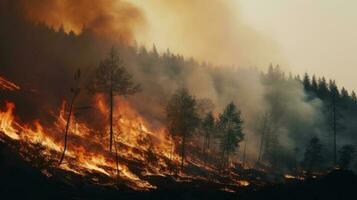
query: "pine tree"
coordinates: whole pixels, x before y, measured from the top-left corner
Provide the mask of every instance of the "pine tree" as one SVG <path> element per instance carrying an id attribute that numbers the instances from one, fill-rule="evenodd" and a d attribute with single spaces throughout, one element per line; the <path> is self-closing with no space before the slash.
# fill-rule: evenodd
<path id="1" fill-rule="evenodd" d="M 222 155 L 223 166 L 226 166 L 229 162 L 229 157 L 231 153 L 235 151 L 239 144 L 244 138 L 243 127 L 243 121 L 241 118 L 241 114 L 233 102 L 229 104 L 228 104 L 225 109 L 223 113 L 219 116 L 218 127 L 220 132 L 218 133 L 220 138 L 220 147 Z"/>
<path id="2" fill-rule="evenodd" d="M 322 78 L 318 80 L 318 91 L 317 93 L 319 98 L 321 98 L 323 100 L 327 99 L 329 95 L 328 85 L 325 78 L 323 76 Z"/>
<path id="3" fill-rule="evenodd" d="M 186 88 L 180 89 L 173 94 L 168 103 L 166 107 L 166 120 L 167 128 L 173 139 L 174 138 L 180 138 L 181 142 L 181 170 L 185 169 L 184 168 L 185 152 L 186 151 L 185 147 L 188 137 L 192 136 L 199 124 L 199 118 L 196 109 L 196 101 L 194 97 L 190 95 L 189 91 Z"/>
<path id="4" fill-rule="evenodd" d="M 353 103 L 357 103 L 357 97 L 355 91 L 352 91 L 351 94 L 351 98 Z"/>
<path id="5" fill-rule="evenodd" d="M 113 119 L 114 95 L 123 96 L 132 95 L 140 91 L 140 85 L 133 82 L 132 75 L 128 73 L 124 66 L 123 60 L 120 57 L 117 49 L 113 47 L 110 52 L 107 58 L 102 61 L 99 66 L 96 70 L 94 76 L 89 86 L 89 90 L 93 92 L 106 93 L 108 94 L 110 103 L 109 117 L 110 121 L 109 123 L 110 127 L 110 140 L 109 149 L 112 153 L 113 135 Z"/>
<path id="6" fill-rule="evenodd" d="M 212 137 L 215 133 L 216 129 L 216 125 L 215 120 L 213 116 L 212 112 L 209 112 L 206 116 L 202 122 L 201 128 L 204 135 L 204 143 L 203 152 L 207 152 L 205 151 L 210 148 L 211 139 Z"/>
<path id="7" fill-rule="evenodd" d="M 306 73 L 305 72 L 303 79 L 303 84 L 305 91 L 310 91 L 311 89 L 311 83 L 309 75 Z"/>
<path id="8" fill-rule="evenodd" d="M 313 75 L 311 83 L 311 87 L 312 91 L 316 93 L 318 89 L 318 84 L 316 78 L 316 77 L 317 76 Z"/>
<path id="9" fill-rule="evenodd" d="M 351 161 L 352 162 L 355 151 L 355 147 L 352 145 L 346 145 L 342 147 L 339 152 L 339 167 L 343 169 L 348 169 L 350 165 Z"/>
<path id="10" fill-rule="evenodd" d="M 322 160 L 323 162 L 322 149 L 322 144 L 320 144 L 320 142 L 319 138 L 315 137 L 313 137 L 310 141 L 306 149 L 304 156 L 303 164 L 307 171 L 316 170 L 318 170 L 321 166 Z"/>
<path id="11" fill-rule="evenodd" d="M 342 86 L 341 93 L 341 97 L 345 104 L 347 102 L 349 98 L 349 94 L 347 90 L 343 87 Z"/>
<path id="12" fill-rule="evenodd" d="M 337 164 L 337 135 L 338 117 L 338 110 L 337 106 L 339 97 L 339 92 L 336 84 L 335 81 L 330 80 L 329 85 L 329 89 L 331 96 L 331 108 L 332 122 L 333 140 L 333 157 L 335 167 Z"/>

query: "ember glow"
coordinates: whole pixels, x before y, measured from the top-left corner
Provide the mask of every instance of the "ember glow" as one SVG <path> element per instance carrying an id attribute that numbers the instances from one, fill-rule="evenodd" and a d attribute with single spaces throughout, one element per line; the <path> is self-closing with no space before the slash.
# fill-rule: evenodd
<path id="1" fill-rule="evenodd" d="M 15 91 L 16 90 L 20 90 L 20 87 L 14 83 L 13 83 L 9 81 L 3 77 L 0 76 L 0 89 L 5 90 Z"/>

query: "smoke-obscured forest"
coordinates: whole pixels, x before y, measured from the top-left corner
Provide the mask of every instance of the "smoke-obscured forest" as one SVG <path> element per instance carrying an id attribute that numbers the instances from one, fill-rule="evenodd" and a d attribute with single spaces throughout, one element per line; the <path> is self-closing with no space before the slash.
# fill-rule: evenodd
<path id="1" fill-rule="evenodd" d="M 178 88 L 186 88 L 196 98 L 203 116 L 212 111 L 215 120 L 232 101 L 242 114 L 244 138 L 235 151 L 232 159 L 241 161 L 246 142 L 247 163 L 251 166 L 257 166 L 285 171 L 292 171 L 297 168 L 314 167 L 321 169 L 328 169 L 338 162 L 345 145 L 357 145 L 357 138 L 355 134 L 357 128 L 355 124 L 357 107 L 357 101 L 355 93 L 348 92 L 345 88 L 338 87 L 334 81 L 326 78 L 307 74 L 299 76 L 285 72 L 277 65 L 267 63 L 267 70 L 259 70 L 255 68 L 230 66 L 217 66 L 178 55 L 170 51 L 158 52 L 154 44 L 152 48 L 146 48 L 134 42 L 122 42 L 98 35 L 92 28 L 84 28 L 81 33 L 65 32 L 63 27 L 53 28 L 43 23 L 32 24 L 21 16 L 15 15 L 10 9 L 0 13 L 0 35 L 2 39 L 0 47 L 0 73 L 21 86 L 23 92 L 19 94 L 11 94 L 8 99 L 16 102 L 18 112 L 25 120 L 44 119 L 50 124 L 52 119 L 43 117 L 47 111 L 61 106 L 62 100 L 67 98 L 71 86 L 73 73 L 79 68 L 82 72 L 83 80 L 81 84 L 85 87 L 93 72 L 100 62 L 108 53 L 112 46 L 117 47 L 126 68 L 133 76 L 134 80 L 142 85 L 141 92 L 128 98 L 130 103 L 150 124 L 151 128 L 158 129 L 165 126 L 165 105 Z M 309 156 L 308 150 L 316 138 L 321 145 L 321 162 L 316 166 L 307 161 Z M 84 105 L 91 104 L 88 94 L 83 93 L 78 100 Z M 202 142 L 202 135 L 196 134 L 190 140 Z M 356 169 L 357 161 L 350 166 Z M 334 135 L 336 139 L 336 149 L 334 149 Z M 93 123 L 94 128 L 101 125 Z M 212 144 L 218 148 L 218 142 Z M 83 120 L 94 120 L 79 117 Z M 94 119 L 97 115 L 91 115 Z"/>

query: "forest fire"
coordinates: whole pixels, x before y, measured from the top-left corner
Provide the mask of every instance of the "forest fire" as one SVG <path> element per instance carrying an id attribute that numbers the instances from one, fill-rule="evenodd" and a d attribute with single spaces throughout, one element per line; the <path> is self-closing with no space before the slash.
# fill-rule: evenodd
<path id="1" fill-rule="evenodd" d="M 143 175 L 147 174 L 162 175 L 169 174 L 170 170 L 168 166 L 168 162 L 178 162 L 178 156 L 171 151 L 172 147 L 171 142 L 164 137 L 159 135 L 165 133 L 153 133 L 144 126 L 145 122 L 130 108 L 128 104 L 124 102 L 119 104 L 123 114 L 116 121 L 115 126 L 120 130 L 115 137 L 116 145 L 115 149 L 120 160 L 124 159 L 132 162 L 143 162 L 147 163 L 142 170 Z M 101 139 L 97 137 L 95 131 L 91 129 L 84 123 L 78 122 L 73 118 L 72 125 L 70 128 L 71 133 L 68 150 L 65 160 L 69 160 L 59 167 L 84 175 L 87 171 L 95 171 L 106 175 L 115 177 L 116 171 L 115 155 L 106 150 L 106 143 Z M 0 113 L 0 131 L 12 139 L 24 141 L 32 143 L 40 143 L 47 148 L 48 151 L 53 151 L 60 153 L 63 149 L 62 141 L 57 140 L 60 137 L 47 133 L 50 131 L 60 134 L 65 125 L 65 102 L 63 105 L 54 127 L 44 128 L 39 121 L 34 122 L 33 125 L 22 125 L 15 121 L 15 104 L 7 102 L 5 107 Z M 120 177 L 132 182 L 134 188 L 139 189 L 149 189 L 155 187 L 142 180 L 127 167 L 124 161 L 118 161 L 118 168 Z M 155 165 L 150 159 L 150 155 L 156 158 Z M 99 99 L 98 103 L 99 107 L 102 103 Z M 134 118 L 126 118 L 130 116 Z"/>
<path id="2" fill-rule="evenodd" d="M 164 127 L 154 129 L 150 128 L 150 124 L 133 108 L 129 101 L 121 97 L 115 97 L 115 115 L 113 119 L 114 139 L 114 152 L 109 152 L 108 147 L 108 133 L 110 128 L 108 124 L 99 129 L 93 128 L 88 121 L 77 118 L 76 112 L 71 118 L 67 118 L 69 106 L 67 102 L 63 101 L 61 107 L 49 113 L 55 120 L 49 124 L 42 123 L 39 118 L 30 123 L 22 122 L 21 117 L 16 115 L 16 105 L 12 102 L 5 102 L 0 111 L 0 133 L 12 139 L 22 144 L 22 154 L 25 160 L 31 160 L 31 154 L 25 146 L 44 146 L 38 153 L 43 157 L 46 157 L 49 166 L 62 169 L 83 176 L 90 174 L 100 174 L 109 178 L 123 181 L 128 186 L 136 190 L 148 190 L 158 187 L 148 182 L 145 177 L 150 176 L 172 177 L 175 181 L 184 183 L 194 180 L 210 181 L 217 184 L 221 184 L 221 180 L 194 173 L 186 173 L 177 169 L 181 162 L 181 157 L 177 152 L 177 145 L 167 133 Z M 89 108 L 99 112 L 95 115 L 100 115 L 103 121 L 108 121 L 107 115 L 110 109 L 105 95 L 96 93 L 93 97 L 94 106 Z M 191 155 L 187 165 L 218 177 L 219 168 L 201 159 Z M 229 178 L 231 186 L 236 187 L 251 185 L 248 181 L 239 179 L 239 174 L 234 174 Z M 68 138 L 66 151 L 64 149 L 63 132 L 68 124 Z M 200 148 L 197 144 L 190 142 L 190 148 Z M 65 161 L 58 163 L 58 159 L 62 153 Z M 45 169 L 43 173 L 49 176 L 53 176 Z M 93 181 L 100 183 L 97 178 L 93 177 Z M 19 87 L 12 83 L 17 89 Z"/>

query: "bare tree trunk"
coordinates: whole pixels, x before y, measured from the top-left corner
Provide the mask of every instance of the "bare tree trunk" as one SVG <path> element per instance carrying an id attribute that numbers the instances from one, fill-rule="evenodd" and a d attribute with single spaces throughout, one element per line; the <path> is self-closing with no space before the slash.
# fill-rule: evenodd
<path id="1" fill-rule="evenodd" d="M 259 152 L 257 161 L 256 165 L 259 165 L 261 161 L 262 157 L 263 150 L 265 139 L 266 141 L 266 136 L 268 129 L 268 117 L 266 113 L 264 116 L 263 122 L 262 133 L 260 144 Z"/>
<path id="2" fill-rule="evenodd" d="M 245 141 L 245 143 L 243 155 L 243 166 L 242 164 L 244 170 L 245 167 L 246 161 L 246 151 L 247 141 Z"/>
<path id="3" fill-rule="evenodd" d="M 207 149 L 210 149 L 210 143 L 211 135 L 209 133 L 208 138 L 207 145 Z"/>
<path id="4" fill-rule="evenodd" d="M 171 134 L 171 143 L 170 141 L 171 146 L 170 149 L 171 147 L 170 152 L 170 162 L 171 160 L 173 164 L 174 162 L 174 155 L 173 157 L 174 151 L 174 138 Z M 170 172 L 173 172 L 174 169 L 172 169 L 174 168 L 170 166 Z"/>
<path id="5" fill-rule="evenodd" d="M 257 165 L 259 165 L 261 160 L 262 155 L 262 151 L 264 143 L 265 135 L 265 131 L 263 131 L 261 138 L 259 152 L 257 161 Z"/>
<path id="6" fill-rule="evenodd" d="M 113 74 L 111 74 L 111 79 L 110 92 L 109 96 L 110 94 L 110 152 L 112 152 L 113 135 L 113 85 L 112 81 L 113 77 L 112 78 Z"/>
<path id="7" fill-rule="evenodd" d="M 336 126 L 336 107 L 335 94 L 333 97 L 333 142 L 334 148 L 333 146 L 334 156 L 334 164 L 336 167 L 337 163 L 337 154 L 336 139 L 336 131 L 337 133 Z"/>
<path id="8" fill-rule="evenodd" d="M 298 149 L 297 146 L 294 150 L 295 156 L 294 154 L 294 158 L 295 172 L 296 177 L 298 174 L 298 157 L 297 159 L 298 153 Z"/>
<path id="9" fill-rule="evenodd" d="M 117 177 L 116 177 L 118 182 L 119 178 L 119 172 L 118 157 L 117 144 L 116 143 L 115 136 L 114 138 L 114 146 L 115 150 L 116 164 L 116 170 L 117 174 L 116 172 Z"/>
<path id="10" fill-rule="evenodd" d="M 76 96 L 78 95 L 74 94 L 71 101 L 70 106 L 69 113 L 67 117 L 65 132 L 64 144 L 64 148 L 58 165 L 59 166 L 61 165 L 64 159 L 65 154 L 67 147 L 68 132 L 70 124 L 71 114 L 72 116 L 72 111 Z"/>
<path id="11" fill-rule="evenodd" d="M 203 140 L 202 153 L 204 154 L 205 153 L 206 143 L 206 135 L 203 136 Z"/>
<path id="12" fill-rule="evenodd" d="M 187 134 L 183 134 L 182 142 L 181 151 L 181 168 L 182 172 L 184 170 L 184 166 L 185 152 L 186 135 Z"/>

